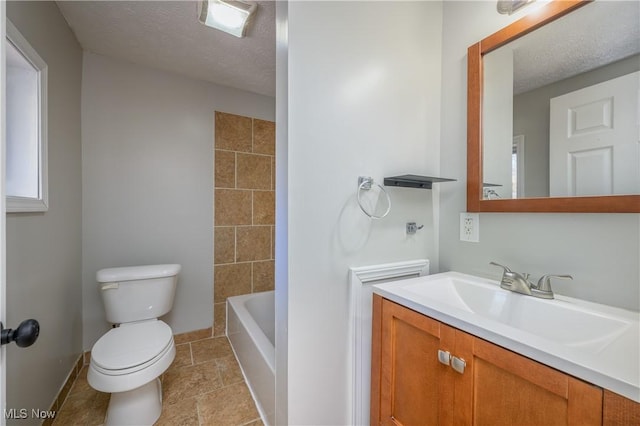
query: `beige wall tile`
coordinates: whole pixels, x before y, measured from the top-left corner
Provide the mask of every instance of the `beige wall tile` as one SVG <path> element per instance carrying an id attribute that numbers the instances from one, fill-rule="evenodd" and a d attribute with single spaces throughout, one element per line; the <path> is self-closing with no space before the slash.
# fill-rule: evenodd
<path id="1" fill-rule="evenodd" d="M 251 152 L 252 148 L 252 118 L 219 112 L 215 112 L 215 148 L 233 151 Z"/>
<path id="2" fill-rule="evenodd" d="M 214 229 L 214 264 L 235 263 L 235 227 L 222 227 L 216 226 Z"/>
<path id="3" fill-rule="evenodd" d="M 220 303 L 225 302 L 227 297 L 251 293 L 251 263 L 239 263 L 235 264 L 219 265 L 214 267 L 214 303 Z"/>
<path id="4" fill-rule="evenodd" d="M 236 168 L 235 159 L 236 155 L 235 152 L 219 150 L 215 150 L 214 181 L 214 186 L 217 188 L 235 188 L 235 174 Z"/>
<path id="5" fill-rule="evenodd" d="M 226 303 L 214 303 L 214 325 L 213 336 L 216 337 L 220 336 L 224 336 L 226 332 Z"/>
<path id="6" fill-rule="evenodd" d="M 271 157 L 263 155 L 258 155 L 238 153 L 236 159 L 236 187 L 244 189 L 254 189 L 267 190 L 271 189 Z"/>
<path id="7" fill-rule="evenodd" d="M 275 123 L 269 121 L 254 119 L 253 122 L 253 152 L 275 156 Z"/>
<path id="8" fill-rule="evenodd" d="M 243 382 L 228 386 L 223 389 L 216 390 L 208 394 L 198 397 L 198 410 L 200 414 L 201 424 L 206 425 L 241 425 L 260 418 L 254 403 L 246 384 Z"/>
<path id="9" fill-rule="evenodd" d="M 243 225 L 250 225 L 252 220 L 252 196 L 251 191 L 222 189 L 217 189 L 215 192 L 215 226 Z"/>
<path id="10" fill-rule="evenodd" d="M 271 226 L 254 226 L 248 227 L 242 226 L 236 228 L 236 258 L 238 262 L 262 260 L 268 260 L 271 256 Z"/>
<path id="11" fill-rule="evenodd" d="M 271 189 L 275 191 L 276 187 L 276 168 L 275 157 L 272 157 L 271 162 L 271 172 L 272 176 Z"/>
<path id="12" fill-rule="evenodd" d="M 253 225 L 271 225 L 275 223 L 275 191 L 253 191 Z"/>
<path id="13" fill-rule="evenodd" d="M 272 240 L 272 244 L 271 259 L 275 260 L 275 256 L 276 250 L 275 246 L 276 244 L 276 239 L 275 226 L 272 226 L 271 228 Z"/>
<path id="14" fill-rule="evenodd" d="M 273 290 L 274 288 L 274 261 L 270 260 L 271 261 L 256 262 L 252 262 L 253 274 L 253 282 L 252 289 L 254 293 L 259 292 Z"/>

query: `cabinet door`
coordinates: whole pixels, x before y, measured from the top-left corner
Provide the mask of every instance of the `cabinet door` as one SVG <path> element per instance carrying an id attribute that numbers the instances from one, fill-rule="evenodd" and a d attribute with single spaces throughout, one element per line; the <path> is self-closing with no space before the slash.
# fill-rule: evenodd
<path id="1" fill-rule="evenodd" d="M 450 367 L 438 361 L 438 350 L 453 351 L 455 330 L 425 316 L 378 297 L 374 302 L 374 330 L 378 327 L 379 333 L 374 331 L 372 385 L 372 412 L 371 423 L 385 425 L 439 425 L 452 423 L 453 393 L 453 383 L 454 373 Z M 378 375 L 379 379 L 373 377 Z"/>
<path id="2" fill-rule="evenodd" d="M 633 425 L 640 425 L 640 403 L 631 400 L 607 390 L 605 390 L 603 400 L 603 425 L 606 426 Z"/>
<path id="3" fill-rule="evenodd" d="M 600 425 L 602 421 L 602 403 L 603 397 L 601 389 L 532 360 L 460 331 L 456 330 L 456 342 L 455 355 L 466 360 L 466 370 L 456 379 L 455 396 L 455 424 L 476 425 L 548 425 Z"/>

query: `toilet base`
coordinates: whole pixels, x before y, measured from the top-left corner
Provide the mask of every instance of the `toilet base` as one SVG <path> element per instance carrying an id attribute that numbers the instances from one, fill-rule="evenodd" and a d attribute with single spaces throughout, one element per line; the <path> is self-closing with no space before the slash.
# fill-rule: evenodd
<path id="1" fill-rule="evenodd" d="M 153 425 L 160 416 L 162 409 L 162 389 L 160 379 L 158 378 L 142 386 L 130 391 L 113 393 L 107 410 L 107 416 L 105 422 L 105 426 L 115 426 L 134 425 L 138 426 L 147 425 Z"/>

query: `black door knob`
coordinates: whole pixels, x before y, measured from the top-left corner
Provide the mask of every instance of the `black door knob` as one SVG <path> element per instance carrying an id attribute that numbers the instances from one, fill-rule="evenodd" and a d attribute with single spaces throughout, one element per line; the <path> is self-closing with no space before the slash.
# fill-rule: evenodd
<path id="1" fill-rule="evenodd" d="M 22 322 L 15 330 L 9 329 L 5 329 L 0 321 L 1 337 L 1 344 L 3 345 L 15 341 L 18 347 L 27 347 L 32 345 L 38 338 L 40 329 L 38 321 L 34 319 L 29 319 Z"/>

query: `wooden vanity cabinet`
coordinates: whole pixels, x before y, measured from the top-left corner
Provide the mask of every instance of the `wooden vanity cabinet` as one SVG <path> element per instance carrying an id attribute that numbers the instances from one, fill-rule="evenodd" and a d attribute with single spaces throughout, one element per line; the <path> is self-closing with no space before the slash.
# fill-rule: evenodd
<path id="1" fill-rule="evenodd" d="M 455 330 L 439 322 L 375 295 L 374 295 L 372 348 L 372 372 L 371 425 L 391 425 L 452 424 L 453 418 L 454 372 L 450 367 L 439 362 L 437 356 L 438 350 L 453 350 L 455 342 Z"/>
<path id="2" fill-rule="evenodd" d="M 603 395 L 602 389 L 425 316 L 374 294 L 372 368 L 371 425 L 377 425 L 519 425 L 602 425 Z M 440 362 L 438 355 L 439 350 L 448 352 L 457 359 L 458 369 L 462 359 L 466 364 L 461 374 L 450 366 Z"/>
<path id="3" fill-rule="evenodd" d="M 502 424 L 525 425 L 598 425 L 602 424 L 602 389 L 520 355 L 456 329 L 456 344 L 455 355 L 467 361 L 467 367 L 464 372 L 456 378 L 456 398 L 454 402 L 455 424 L 493 425 Z"/>
<path id="4" fill-rule="evenodd" d="M 636 426 L 640 425 L 640 403 L 634 401 L 604 389 L 603 416 L 603 426 L 618 426 L 623 425 Z"/>

